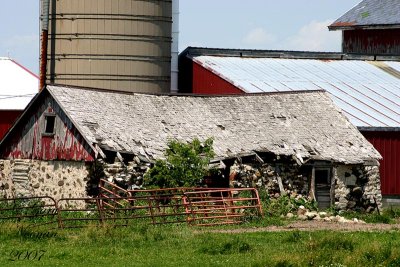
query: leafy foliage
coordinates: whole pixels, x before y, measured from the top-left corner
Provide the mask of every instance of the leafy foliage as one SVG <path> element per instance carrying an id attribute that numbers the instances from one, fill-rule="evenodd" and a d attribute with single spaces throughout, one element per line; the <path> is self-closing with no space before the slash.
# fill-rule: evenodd
<path id="1" fill-rule="evenodd" d="M 164 188 L 179 187 L 190 187 L 198 185 L 202 179 L 207 173 L 209 171 L 208 166 L 210 161 L 214 156 L 215 154 L 213 150 L 213 139 L 209 138 L 203 142 L 196 138 L 192 142 L 186 143 L 174 140 L 168 141 L 168 147 L 165 152 L 165 160 L 157 160 L 154 165 L 146 174 L 144 178 L 145 186 Z"/>
<path id="2" fill-rule="evenodd" d="M 286 195 L 282 196 L 279 196 L 281 197 L 275 199 L 273 198 L 268 199 L 264 201 L 265 205 L 265 212 L 271 216 L 276 216 L 285 215 L 290 212 L 296 212 L 300 206 L 304 206 L 306 209 L 311 210 L 317 210 L 317 203 L 314 201 L 310 201 L 306 198 L 292 198 Z"/>

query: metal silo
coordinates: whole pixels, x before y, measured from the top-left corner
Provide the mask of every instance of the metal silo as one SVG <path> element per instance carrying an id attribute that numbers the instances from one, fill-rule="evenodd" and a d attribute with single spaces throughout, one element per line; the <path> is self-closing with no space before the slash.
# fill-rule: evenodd
<path id="1" fill-rule="evenodd" d="M 46 19 L 46 2 L 49 2 L 49 18 L 47 50 L 46 83 L 53 83 L 135 92 L 169 92 L 171 84 L 172 0 L 42 0 L 42 28 Z"/>

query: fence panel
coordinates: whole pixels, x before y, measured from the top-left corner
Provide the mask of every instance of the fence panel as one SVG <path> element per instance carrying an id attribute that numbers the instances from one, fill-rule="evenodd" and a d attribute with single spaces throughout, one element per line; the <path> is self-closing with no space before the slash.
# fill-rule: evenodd
<path id="1" fill-rule="evenodd" d="M 169 188 L 171 189 L 139 190 L 129 191 L 128 196 L 120 197 L 109 196 L 96 198 L 64 198 L 57 201 L 48 196 L 7 199 L 0 199 L 0 221 L 7 221 L 25 223 L 36 227 L 42 225 L 52 225 L 56 228 L 80 228 L 92 225 L 96 226 L 106 224 L 114 226 L 126 226 L 139 221 L 150 224 L 187 223 L 191 225 L 202 226 L 225 224 L 234 224 L 242 222 L 250 217 L 262 216 L 262 210 L 257 190 L 253 188 L 243 189 Z"/>
<path id="2" fill-rule="evenodd" d="M 204 226 L 209 226 L 225 224 L 238 224 L 251 217 L 262 216 L 262 209 L 257 189 L 251 188 L 245 188 L 243 189 L 230 189 L 210 190 L 187 192 L 184 194 L 188 203 L 188 212 L 191 216 L 187 219 L 191 225 Z"/>
<path id="3" fill-rule="evenodd" d="M 58 206 L 56 201 L 54 198 L 47 196 L 38 196 L 36 197 L 25 197 L 4 199 L 0 199 L 0 222 L 11 222 L 18 223 L 22 224 L 27 227 L 38 228 L 45 226 L 49 229 L 48 227 L 57 228 L 58 224 Z"/>

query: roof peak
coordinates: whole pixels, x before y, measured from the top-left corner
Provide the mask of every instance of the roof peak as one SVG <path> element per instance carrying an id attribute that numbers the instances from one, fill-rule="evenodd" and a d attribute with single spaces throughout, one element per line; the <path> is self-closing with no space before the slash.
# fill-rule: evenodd
<path id="1" fill-rule="evenodd" d="M 180 55 L 180 57 L 212 56 L 231 57 L 256 58 L 271 58 L 294 59 L 304 59 L 327 60 L 351 60 L 374 61 L 400 61 L 400 55 L 378 55 L 356 54 L 349 54 L 338 52 L 325 52 L 303 51 L 272 50 L 264 50 L 242 49 L 209 48 L 201 47 L 187 47 Z"/>
<path id="2" fill-rule="evenodd" d="M 232 97 L 236 98 L 245 97 L 250 97 L 266 95 L 274 95 L 295 94 L 306 94 L 322 92 L 326 93 L 326 90 L 298 90 L 288 91 L 266 92 L 257 93 L 237 94 L 225 94 L 217 95 L 203 94 L 181 93 L 154 93 L 132 92 L 127 92 L 115 90 L 84 87 L 56 84 L 52 84 L 45 87 L 51 90 L 55 90 L 68 89 L 79 90 L 83 90 L 95 92 L 111 93 L 131 95 L 150 96 L 178 97 L 199 98 L 223 98 Z"/>
<path id="3" fill-rule="evenodd" d="M 396 0 L 364 0 L 362 1 L 339 18 L 328 27 L 331 30 L 365 29 L 381 29 L 400 28 L 400 1 Z"/>

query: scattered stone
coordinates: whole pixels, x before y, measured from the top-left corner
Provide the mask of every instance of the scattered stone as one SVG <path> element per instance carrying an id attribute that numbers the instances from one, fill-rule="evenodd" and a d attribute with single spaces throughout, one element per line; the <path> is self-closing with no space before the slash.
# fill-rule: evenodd
<path id="1" fill-rule="evenodd" d="M 300 220 L 308 220 L 307 216 L 303 215 L 299 215 L 298 218 Z"/>
<path id="2" fill-rule="evenodd" d="M 312 220 L 317 217 L 317 212 L 306 212 L 304 215 L 306 216 L 308 220 Z"/>
<path id="3" fill-rule="evenodd" d="M 327 212 L 319 212 L 318 215 L 322 218 L 324 218 L 328 215 Z"/>
<path id="4" fill-rule="evenodd" d="M 290 219 L 294 217 L 294 214 L 293 213 L 289 213 L 285 216 L 289 219 Z"/>
<path id="5" fill-rule="evenodd" d="M 297 209 L 297 214 L 298 216 L 303 215 L 305 215 L 307 211 L 304 206 L 299 206 L 298 211 Z"/>

